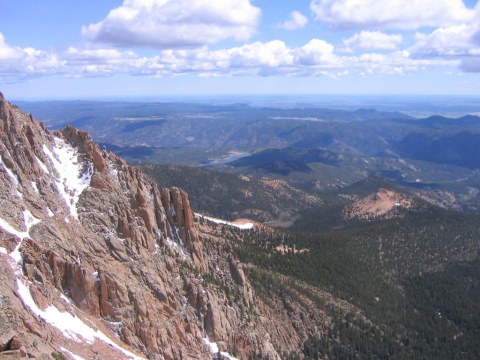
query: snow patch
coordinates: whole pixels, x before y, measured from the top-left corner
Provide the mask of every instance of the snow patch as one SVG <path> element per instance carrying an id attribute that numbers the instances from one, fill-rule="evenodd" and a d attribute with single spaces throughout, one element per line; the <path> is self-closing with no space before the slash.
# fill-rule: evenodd
<path id="1" fill-rule="evenodd" d="M 90 185 L 91 178 L 93 171 L 93 164 L 89 161 L 86 171 L 82 174 L 82 165 L 79 161 L 77 151 L 69 144 L 59 138 L 55 138 L 55 144 L 53 148 L 53 154 L 44 143 L 43 148 L 45 153 L 49 158 L 57 172 L 59 176 L 56 182 L 57 189 L 65 201 L 70 210 L 70 215 L 78 220 L 78 214 L 76 205 L 82 192 Z"/>
<path id="2" fill-rule="evenodd" d="M 238 228 L 242 230 L 246 230 L 253 229 L 254 225 L 254 224 L 250 222 L 246 222 L 245 224 L 236 224 L 236 223 L 220 219 L 206 216 L 198 213 L 194 214 L 199 217 L 215 223 L 218 224 L 226 225 Z"/>
<path id="3" fill-rule="evenodd" d="M 4 219 L 0 218 L 0 228 L 1 228 L 12 235 L 13 235 L 19 238 L 20 239 L 22 239 L 29 236 L 28 232 L 21 232 L 17 230 L 6 221 Z"/>
<path id="4" fill-rule="evenodd" d="M 47 207 L 46 211 L 47 209 L 47 214 L 49 217 L 53 217 L 54 215 L 54 214 L 51 210 L 51 209 Z"/>
<path id="5" fill-rule="evenodd" d="M 179 230 L 175 225 L 173 229 L 170 224 L 167 220 L 167 225 L 168 229 L 167 234 L 172 234 L 173 240 L 167 235 L 166 240 L 166 244 L 175 252 L 179 255 L 182 260 L 187 260 L 185 259 L 191 258 L 184 243 L 179 234 Z M 157 234 L 161 239 L 161 234 L 157 228 Z"/>
<path id="6" fill-rule="evenodd" d="M 204 343 L 208 346 L 211 353 L 214 354 L 218 354 L 219 350 L 218 345 L 214 342 L 210 342 L 208 338 L 208 337 L 204 338 L 203 339 Z M 230 354 L 226 352 L 220 352 L 220 353 L 224 359 L 233 360 L 239 360 Z"/>
<path id="7" fill-rule="evenodd" d="M 77 355 L 67 349 L 63 347 L 60 347 L 61 351 L 67 354 L 72 358 L 75 360 L 86 360 L 80 356 Z"/>
<path id="8" fill-rule="evenodd" d="M 188 256 L 184 249 L 178 244 L 167 236 L 166 243 L 170 248 L 171 249 L 178 254 L 179 254 L 182 260 L 186 260 L 188 257 Z"/>
<path id="9" fill-rule="evenodd" d="M 23 238 L 27 237 L 29 236 L 28 232 L 21 232 L 17 230 L 13 227 L 6 221 L 4 219 L 0 218 L 0 228 L 1 228 L 5 231 L 19 238 L 20 240 L 19 244 L 18 244 L 14 250 L 10 255 L 14 260 L 17 263 L 22 259 L 19 250 L 22 243 Z"/>
<path id="10" fill-rule="evenodd" d="M 72 304 L 71 300 L 69 299 L 62 293 L 60 296 L 60 298 L 68 304 Z"/>
<path id="11" fill-rule="evenodd" d="M 43 171 L 47 174 L 49 174 L 50 173 L 48 169 L 44 163 L 39 159 L 35 155 L 35 158 L 38 164 Z"/>
<path id="12" fill-rule="evenodd" d="M 18 179 L 16 175 L 7 167 L 3 161 L 1 155 L 0 157 L 0 163 L 3 167 L 13 183 L 15 184 L 13 185 L 18 185 Z"/>
<path id="13" fill-rule="evenodd" d="M 8 253 L 7 249 L 3 247 L 0 247 L 0 253 L 2 254 L 6 254 L 7 256 Z"/>
<path id="14" fill-rule="evenodd" d="M 23 214 L 25 225 L 27 229 L 27 234 L 28 234 L 32 226 L 33 226 L 41 222 L 41 220 L 33 216 L 33 214 L 27 209 L 23 211 Z M 29 235 L 26 236 L 30 237 Z"/>
<path id="15" fill-rule="evenodd" d="M 174 242 L 179 245 L 183 248 L 185 248 L 185 245 L 180 237 L 178 228 L 175 225 L 173 229 L 172 228 L 169 222 L 167 220 L 167 225 L 168 229 L 167 234 L 171 234 L 173 238 L 173 240 L 168 237 L 166 238 Z M 159 231 L 158 230 L 157 235 L 161 237 L 161 235 Z"/>
<path id="16" fill-rule="evenodd" d="M 104 322 L 112 331 L 117 332 L 121 329 L 122 325 L 122 322 L 112 322 L 105 320 L 104 321 Z"/>
<path id="17" fill-rule="evenodd" d="M 31 181 L 30 183 L 34 191 L 38 194 L 39 194 L 39 191 L 37 185 L 34 181 Z"/>
<path id="18" fill-rule="evenodd" d="M 29 288 L 22 280 L 17 279 L 16 284 L 17 282 L 18 293 L 24 305 L 30 309 L 33 313 L 62 332 L 65 337 L 78 342 L 84 340 L 91 344 L 97 339 L 104 342 L 120 351 L 125 355 L 133 359 L 143 359 L 123 348 L 115 343 L 102 332 L 99 329 L 95 330 L 86 324 L 79 318 L 67 312 L 60 312 L 55 306 L 51 305 L 44 310 L 40 309 L 32 298 Z"/>
<path id="19" fill-rule="evenodd" d="M 10 255 L 14 260 L 17 264 L 22 258 L 19 250 L 22 244 L 23 239 L 27 237 L 30 238 L 29 232 L 31 227 L 41 222 L 41 221 L 33 216 L 29 210 L 25 210 L 23 213 L 24 220 L 27 231 L 21 232 L 17 230 L 6 221 L 0 217 L 0 228 L 13 235 L 17 237 L 21 240 L 20 241 Z"/>

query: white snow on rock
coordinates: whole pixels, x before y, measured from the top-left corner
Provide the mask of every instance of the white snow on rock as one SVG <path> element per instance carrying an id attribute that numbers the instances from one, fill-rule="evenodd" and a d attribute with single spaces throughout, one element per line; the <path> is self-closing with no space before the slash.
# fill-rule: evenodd
<path id="1" fill-rule="evenodd" d="M 0 247 L 0 253 L 2 254 L 6 254 L 7 256 L 8 253 L 7 249 L 3 247 Z"/>
<path id="2" fill-rule="evenodd" d="M 207 337 L 203 339 L 205 344 L 209 347 L 210 352 L 213 354 L 217 354 L 219 351 L 218 345 L 216 343 L 212 342 L 209 341 L 208 337 Z M 224 359 L 233 360 L 239 360 L 230 354 L 226 352 L 220 352 L 220 353 Z"/>
<path id="3" fill-rule="evenodd" d="M 34 191 L 38 194 L 39 194 L 39 191 L 37 185 L 34 181 L 31 181 L 30 183 Z"/>
<path id="4" fill-rule="evenodd" d="M 0 217 L 0 228 L 9 233 L 19 238 L 20 241 L 15 248 L 9 255 L 13 258 L 16 263 L 20 262 L 22 258 L 19 250 L 22 244 L 23 239 L 27 237 L 30 238 L 29 232 L 31 227 L 41 222 L 41 221 L 33 216 L 29 210 L 24 210 L 23 214 L 25 226 L 27 230 L 23 232 L 17 230 L 6 221 Z"/>
<path id="5" fill-rule="evenodd" d="M 39 157 L 35 157 L 36 160 L 41 169 L 47 174 L 49 174 L 50 173 L 48 169 L 44 163 L 39 159 L 37 158 Z"/>
<path id="6" fill-rule="evenodd" d="M 16 175 L 7 167 L 3 161 L 1 155 L 0 158 L 0 163 L 5 170 L 8 175 L 15 186 L 16 185 L 18 184 L 18 179 Z"/>
<path id="7" fill-rule="evenodd" d="M 60 138 L 55 138 L 55 144 L 53 148 L 53 153 L 44 143 L 43 148 L 45 153 L 49 158 L 59 176 L 56 182 L 57 189 L 65 201 L 70 210 L 70 215 L 78 220 L 78 214 L 76 205 L 82 192 L 90 185 L 91 178 L 93 171 L 93 163 L 87 163 L 86 170 L 82 173 L 83 167 L 79 160 L 77 150 Z"/>
<path id="8" fill-rule="evenodd" d="M 17 230 L 12 226 L 5 220 L 1 218 L 0 219 L 0 228 L 1 228 L 5 231 L 19 238 L 20 239 L 22 239 L 29 236 L 28 232 L 21 232 Z"/>
<path id="9" fill-rule="evenodd" d="M 217 224 L 221 224 L 230 226 L 238 228 L 244 230 L 252 229 L 254 226 L 254 224 L 250 222 L 247 222 L 243 224 L 239 224 L 232 222 L 216 218 L 210 217 L 197 213 L 194 214 L 199 217 L 215 223 Z"/>
<path id="10" fill-rule="evenodd" d="M 60 296 L 60 298 L 68 304 L 72 304 L 71 300 L 69 299 L 62 293 Z"/>
<path id="11" fill-rule="evenodd" d="M 47 210 L 47 214 L 49 217 L 53 217 L 54 215 L 54 214 L 51 209 L 47 207 L 46 212 Z"/>
<path id="12" fill-rule="evenodd" d="M 63 347 L 60 348 L 62 352 L 64 352 L 69 355 L 69 356 L 75 360 L 85 360 L 84 358 L 80 356 L 75 354 L 67 349 Z"/>
<path id="13" fill-rule="evenodd" d="M 115 343 L 102 332 L 99 329 L 95 330 L 82 321 L 81 319 L 67 312 L 60 312 L 55 306 L 51 305 L 44 310 L 40 309 L 32 298 L 28 285 L 18 278 L 17 279 L 16 284 L 17 282 L 18 293 L 24 305 L 30 309 L 33 313 L 42 319 L 47 323 L 53 326 L 62 332 L 65 337 L 78 342 L 86 341 L 87 343 L 92 344 L 95 340 L 99 340 L 115 348 L 120 351 L 125 355 L 136 360 L 142 358 L 132 353 Z"/>
<path id="14" fill-rule="evenodd" d="M 41 222 L 41 220 L 37 218 L 35 218 L 31 212 L 28 209 L 23 211 L 23 215 L 26 228 L 27 228 L 27 233 L 28 235 L 31 228 L 31 227 Z M 30 237 L 29 235 L 26 236 Z"/>
<path id="15" fill-rule="evenodd" d="M 187 252 L 183 249 L 183 247 L 168 237 L 167 236 L 166 243 L 172 251 L 173 251 L 178 255 L 179 255 L 181 260 L 184 261 L 189 258 L 189 256 Z"/>

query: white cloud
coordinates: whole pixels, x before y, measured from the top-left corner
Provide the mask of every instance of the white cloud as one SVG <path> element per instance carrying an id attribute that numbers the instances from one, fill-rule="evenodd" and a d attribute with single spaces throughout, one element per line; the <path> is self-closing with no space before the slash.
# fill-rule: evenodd
<path id="1" fill-rule="evenodd" d="M 479 26 L 462 24 L 443 28 L 439 28 L 428 34 L 417 33 L 416 38 L 417 42 L 410 50 L 414 56 L 426 58 L 427 57 L 453 57 L 476 56 L 480 56 L 480 44 L 476 42 L 476 36 Z"/>
<path id="2" fill-rule="evenodd" d="M 30 47 L 24 48 L 10 46 L 6 41 L 2 33 L 0 33 L 0 79 L 15 78 L 23 78 L 31 76 L 40 76 L 46 74 L 61 71 L 64 64 L 64 61 L 59 58 L 57 54 L 50 52 L 41 51 Z"/>
<path id="3" fill-rule="evenodd" d="M 198 49 L 166 50 L 160 52 L 159 55 L 152 58 L 144 58 L 143 66 L 141 68 L 142 74 L 151 75 L 180 74 L 189 73 L 197 73 L 203 76 L 210 76 L 253 75 L 264 74 L 265 69 L 284 69 L 294 65 L 294 56 L 292 49 L 288 48 L 284 42 L 278 40 L 274 40 L 266 43 L 256 42 L 237 47 L 210 51 L 206 47 Z"/>
<path id="4" fill-rule="evenodd" d="M 293 11 L 290 15 L 290 19 L 280 24 L 280 27 L 287 30 L 294 30 L 305 27 L 308 22 L 308 19 L 302 14 L 298 11 Z"/>
<path id="5" fill-rule="evenodd" d="M 24 54 L 24 52 L 19 48 L 15 48 L 8 45 L 5 41 L 4 37 L 2 33 L 0 33 L 0 60 L 4 60 L 3 61 L 7 60 L 20 59 Z"/>
<path id="6" fill-rule="evenodd" d="M 148 59 L 146 68 L 154 72 L 158 70 L 162 72 L 186 73 L 197 72 L 205 76 L 210 73 L 218 77 L 221 73 L 225 76 L 240 75 L 254 75 L 269 76 L 283 74 L 297 75 L 314 74 L 319 69 L 327 69 L 339 67 L 339 61 L 333 53 L 334 46 L 322 40 L 314 39 L 302 47 L 290 48 L 283 41 L 277 40 L 264 43 L 256 42 L 233 48 L 210 51 L 206 48 L 186 50 L 165 50 L 153 59 Z"/>
<path id="7" fill-rule="evenodd" d="M 91 24 L 82 28 L 82 34 L 86 39 L 115 46 L 130 47 L 146 47 L 169 48 L 200 46 L 207 44 L 213 44 L 225 39 L 247 40 L 254 34 L 261 13 L 260 9 L 252 5 L 249 0 L 223 0 L 219 1 L 201 0 L 124 0 L 122 5 L 110 11 L 106 18 L 95 24 Z"/>
<path id="8" fill-rule="evenodd" d="M 257 42 L 233 48 L 210 51 L 206 48 L 185 50 L 165 50 L 154 58 L 146 58 L 141 68 L 144 75 L 156 75 L 196 73 L 202 76 L 235 76 L 250 75 L 269 76 L 280 75 L 303 76 L 326 76 L 334 78 L 348 74 L 390 74 L 394 75 L 411 73 L 421 71 L 431 67 L 448 65 L 459 66 L 459 61 L 439 59 L 412 59 L 407 51 L 396 51 L 389 54 L 368 53 L 357 56 L 337 56 L 333 45 L 321 39 L 314 39 L 300 47 L 288 47 L 284 42 L 277 40 L 265 43 Z"/>
<path id="9" fill-rule="evenodd" d="M 389 54 L 369 53 L 360 55 L 360 56 L 351 57 L 349 66 L 357 70 L 357 72 L 363 75 L 381 74 L 396 75 L 401 75 L 423 71 L 429 68 L 440 66 L 458 66 L 459 62 L 449 60 L 437 59 L 412 59 L 408 51 L 396 51 Z"/>
<path id="10" fill-rule="evenodd" d="M 472 20 L 474 16 L 474 11 L 467 8 L 462 0 L 410 0 L 406 1 L 396 0 L 312 0 L 310 6 L 316 20 L 326 22 L 337 28 L 350 28 L 354 29 L 377 28 L 414 29 L 426 26 L 437 27 L 459 24 Z"/>
<path id="11" fill-rule="evenodd" d="M 469 25 L 465 24 L 441 28 L 435 30 L 429 34 L 416 33 L 416 43 L 409 49 L 413 58 L 428 59 L 446 59 L 459 61 L 461 70 L 467 72 L 480 72 L 480 24 L 474 23 Z"/>
<path id="12" fill-rule="evenodd" d="M 214 58 L 220 56 L 221 59 L 229 59 L 228 62 L 230 68 L 236 68 L 269 67 L 274 67 L 287 66 L 293 64 L 293 57 L 290 50 L 283 41 L 275 40 L 265 43 L 257 42 L 236 48 L 214 52 L 212 54 Z"/>
<path id="13" fill-rule="evenodd" d="M 103 60 L 114 60 L 123 59 L 126 57 L 137 57 L 133 51 L 126 51 L 122 52 L 116 49 L 81 49 L 73 47 L 69 47 L 66 52 L 66 58 L 72 61 L 80 61 Z"/>
<path id="14" fill-rule="evenodd" d="M 398 34 L 386 34 L 381 32 L 375 31 L 363 31 L 355 34 L 349 38 L 342 40 L 346 51 L 353 51 L 354 49 L 373 50 L 381 49 L 388 50 L 395 50 L 402 43 L 403 39 L 402 35 Z"/>
<path id="15" fill-rule="evenodd" d="M 300 48 L 295 50 L 297 62 L 302 65 L 333 65 L 338 64 L 338 59 L 333 55 L 334 46 L 327 42 L 323 40 L 317 39 L 313 39 L 305 45 Z"/>
<path id="16" fill-rule="evenodd" d="M 117 72 L 128 72 L 131 67 L 139 57 L 132 51 L 120 51 L 116 49 L 81 49 L 73 47 L 69 47 L 63 55 L 63 59 L 67 62 L 65 63 L 69 70 L 68 72 L 70 76 L 76 77 L 88 75 L 110 75 Z"/>

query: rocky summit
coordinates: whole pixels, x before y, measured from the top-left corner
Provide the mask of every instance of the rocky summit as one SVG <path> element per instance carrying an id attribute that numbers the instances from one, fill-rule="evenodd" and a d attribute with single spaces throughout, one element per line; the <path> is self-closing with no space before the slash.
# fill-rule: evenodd
<path id="1" fill-rule="evenodd" d="M 410 209 L 413 205 L 413 199 L 406 195 L 388 189 L 380 188 L 374 193 L 354 202 L 347 207 L 344 212 L 344 216 L 348 219 L 359 218 L 357 219 L 369 220 L 381 218 L 386 219 L 401 216 L 396 210 L 403 209 Z"/>
<path id="2" fill-rule="evenodd" d="M 312 321 L 301 321 L 302 309 L 289 305 L 289 312 L 280 301 L 277 308 L 267 305 L 257 297 L 249 281 L 246 266 L 240 262 L 228 242 L 195 220 L 187 193 L 178 188 L 160 188 L 137 168 L 128 165 L 125 161 L 95 144 L 87 133 L 69 127 L 52 133 L 44 125 L 0 97 L 0 103 L 0 358 L 14 357 L 108 359 L 148 358 L 153 359 L 210 359 L 219 351 L 227 358 L 257 358 L 280 359 L 282 353 L 296 351 L 309 334 L 319 330 L 319 325 Z"/>

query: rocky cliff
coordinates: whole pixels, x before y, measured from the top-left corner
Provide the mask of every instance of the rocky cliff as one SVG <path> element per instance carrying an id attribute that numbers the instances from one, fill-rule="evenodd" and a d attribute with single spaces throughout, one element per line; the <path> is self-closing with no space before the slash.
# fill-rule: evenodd
<path id="1" fill-rule="evenodd" d="M 10 354 L 14 356 L 48 358 L 54 357 L 96 359 L 100 358 L 209 359 L 218 345 L 226 351 L 234 352 L 239 359 L 254 356 L 258 358 L 280 359 L 282 352 L 296 352 L 309 333 L 321 331 L 313 320 L 301 327 L 304 310 L 294 309 L 274 299 L 270 305 L 257 298 L 248 279 L 245 266 L 239 262 L 230 245 L 218 234 L 202 231 L 195 222 L 188 195 L 178 188 L 161 189 L 138 170 L 115 155 L 99 148 L 87 134 L 70 127 L 52 133 L 41 123 L 6 101 L 0 96 L 0 357 Z"/>

